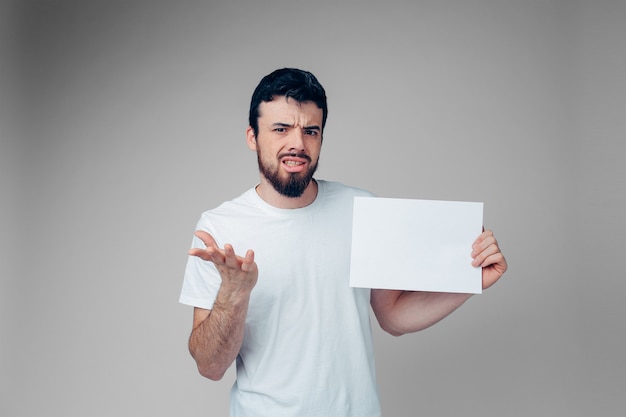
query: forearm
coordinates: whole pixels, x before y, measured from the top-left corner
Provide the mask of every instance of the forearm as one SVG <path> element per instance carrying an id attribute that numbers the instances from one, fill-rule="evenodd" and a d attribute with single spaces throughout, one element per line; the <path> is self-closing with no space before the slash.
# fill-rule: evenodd
<path id="1" fill-rule="evenodd" d="M 396 336 L 425 329 L 435 324 L 450 314 L 471 297 L 471 294 L 457 293 L 445 293 L 410 291 L 372 290 L 372 305 L 377 318 L 382 328 L 389 333 Z"/>
<path id="2" fill-rule="evenodd" d="M 201 375 L 213 380 L 221 379 L 238 354 L 243 340 L 249 296 L 234 300 L 223 295 L 224 291 L 220 291 L 212 309 L 206 319 L 193 328 L 189 341 L 189 350 L 195 360 Z"/>

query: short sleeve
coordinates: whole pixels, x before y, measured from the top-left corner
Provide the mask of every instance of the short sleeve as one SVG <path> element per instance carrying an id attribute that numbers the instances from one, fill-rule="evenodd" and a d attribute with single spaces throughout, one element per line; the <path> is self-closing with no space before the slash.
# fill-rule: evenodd
<path id="1" fill-rule="evenodd" d="M 214 264 L 208 261 L 205 261 L 195 256 L 189 256 L 186 264 L 182 288 L 179 299 L 180 303 L 205 309 L 212 309 L 213 305 L 218 293 L 221 283 L 221 278 Z M 203 242 L 198 238 L 194 236 L 191 247 L 204 248 Z"/>

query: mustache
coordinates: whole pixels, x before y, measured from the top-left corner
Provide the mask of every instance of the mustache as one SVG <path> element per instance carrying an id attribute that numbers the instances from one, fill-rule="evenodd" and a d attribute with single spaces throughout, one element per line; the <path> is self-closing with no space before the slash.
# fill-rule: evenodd
<path id="1" fill-rule="evenodd" d="M 285 157 L 295 157 L 305 159 L 309 162 L 312 162 L 312 159 L 308 155 L 300 153 L 296 153 L 290 152 L 292 153 L 287 153 L 279 154 L 278 158 L 281 159 L 282 159 Z"/>

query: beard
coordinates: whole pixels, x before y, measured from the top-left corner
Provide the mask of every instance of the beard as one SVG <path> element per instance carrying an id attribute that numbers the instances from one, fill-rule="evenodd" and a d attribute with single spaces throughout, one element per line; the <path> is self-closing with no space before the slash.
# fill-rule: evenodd
<path id="1" fill-rule="evenodd" d="M 289 198 L 296 198 L 301 196 L 311 181 L 319 163 L 317 161 L 311 164 L 311 159 L 308 155 L 300 154 L 289 154 L 289 155 L 307 159 L 309 162 L 309 167 L 307 171 L 303 173 L 289 173 L 287 178 L 280 178 L 278 166 L 274 169 L 264 163 L 259 152 L 257 152 L 257 156 L 260 173 L 269 181 L 277 192 Z M 280 157 L 287 155 L 281 155 Z"/>

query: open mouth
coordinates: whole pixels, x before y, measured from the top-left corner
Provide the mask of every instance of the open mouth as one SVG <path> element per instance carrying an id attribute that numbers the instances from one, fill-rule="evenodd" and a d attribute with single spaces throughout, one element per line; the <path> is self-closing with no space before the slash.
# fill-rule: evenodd
<path id="1" fill-rule="evenodd" d="M 300 165 L 304 165 L 305 162 L 290 160 L 286 160 L 282 162 L 289 167 L 295 167 Z"/>
<path id="2" fill-rule="evenodd" d="M 306 165 L 312 160 L 308 155 L 302 154 L 285 154 L 280 156 L 281 162 L 288 172 L 299 172 L 305 169 Z"/>

